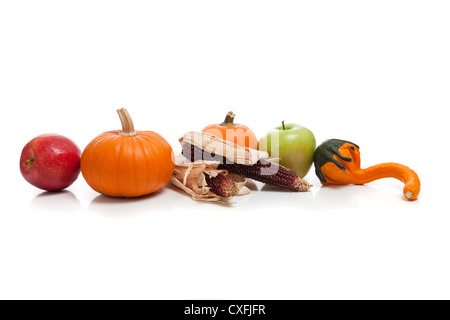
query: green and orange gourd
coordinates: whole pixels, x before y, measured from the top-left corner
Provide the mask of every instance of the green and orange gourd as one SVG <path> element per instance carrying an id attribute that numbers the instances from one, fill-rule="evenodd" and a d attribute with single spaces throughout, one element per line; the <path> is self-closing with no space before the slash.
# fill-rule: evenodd
<path id="1" fill-rule="evenodd" d="M 418 176 L 413 170 L 406 166 L 396 163 L 385 163 L 376 165 L 363 169 L 359 166 L 361 164 L 359 147 L 355 144 L 348 141 L 336 139 L 330 139 L 322 143 L 316 150 L 314 157 L 314 162 L 316 174 L 323 185 L 361 184 L 365 184 L 383 178 L 394 178 L 402 181 L 405 185 L 403 191 L 404 196 L 409 200 L 413 200 L 418 197 L 420 190 L 420 181 Z"/>

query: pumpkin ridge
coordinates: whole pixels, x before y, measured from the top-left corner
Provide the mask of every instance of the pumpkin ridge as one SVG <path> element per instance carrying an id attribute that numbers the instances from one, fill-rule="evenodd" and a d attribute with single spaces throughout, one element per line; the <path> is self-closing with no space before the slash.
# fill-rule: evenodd
<path id="1" fill-rule="evenodd" d="M 136 177 L 137 173 L 138 175 L 140 173 L 136 171 L 139 169 L 135 167 L 141 167 L 135 162 L 137 162 L 137 158 L 136 153 L 137 148 L 135 146 L 135 142 L 139 139 L 136 132 L 136 135 L 131 137 L 132 138 L 128 140 L 131 145 L 132 150 L 133 148 L 132 156 L 133 160 L 131 166 L 132 169 L 131 172 L 134 184 L 134 189 L 133 193 L 136 193 L 136 190 L 139 190 L 138 181 Z"/>
<path id="2" fill-rule="evenodd" d="M 159 142 L 157 145 L 159 150 L 161 150 L 158 152 L 163 152 L 168 157 L 168 161 L 172 161 L 172 149 L 168 143 L 163 137 L 158 134 L 156 137 Z M 165 170 L 160 170 L 159 174 L 162 178 L 163 177 L 168 173 L 168 170 L 165 166 Z M 162 142 L 164 144 L 164 148 L 161 147 Z M 173 172 L 170 172 L 170 176 L 172 176 Z M 168 182 L 167 180 L 166 184 Z M 170 149 L 170 153 L 169 151 Z"/>
<path id="3" fill-rule="evenodd" d="M 112 160 L 109 151 L 114 144 L 122 140 L 121 136 L 117 135 L 113 135 L 110 139 L 108 139 L 102 144 L 102 148 L 97 149 L 98 152 L 97 155 L 101 155 L 102 159 L 101 163 L 100 164 L 99 170 L 101 170 L 102 175 L 99 175 L 98 178 L 100 181 L 100 186 L 104 191 L 105 189 L 104 184 L 105 186 L 105 178 L 102 176 L 110 177 L 110 172 L 105 172 L 105 162 L 111 161 Z M 107 183 L 107 188 L 112 188 L 110 187 L 116 188 L 116 186 L 112 183 L 111 182 L 111 186 Z M 117 179 L 113 179 L 113 181 L 117 181 Z"/>
<path id="4" fill-rule="evenodd" d="M 96 140 L 93 144 L 88 146 L 87 148 L 88 152 L 88 157 L 85 161 L 90 164 L 96 157 L 95 158 L 95 153 L 90 150 L 95 150 L 102 147 L 102 142 L 107 140 L 106 139 L 106 134 L 105 136 L 101 136 L 99 140 Z M 96 189 L 100 185 L 98 176 L 94 174 L 93 173 L 93 166 L 89 165 L 88 167 L 89 172 L 88 176 L 92 179 L 92 184 Z M 103 163 L 103 158 L 102 161 Z"/>
<path id="5" fill-rule="evenodd" d="M 96 150 L 100 148 L 100 150 L 104 148 L 104 144 L 109 138 L 109 136 L 105 133 L 99 136 L 98 135 L 98 140 L 97 140 L 91 145 L 87 147 L 89 159 L 88 157 L 84 162 L 88 163 L 88 175 L 89 177 L 93 177 L 92 181 L 93 187 L 94 185 L 97 190 L 101 185 L 101 176 L 93 173 L 94 166 L 90 165 L 93 160 L 97 157 L 97 154 Z M 99 168 L 102 168 L 106 157 L 101 157 Z"/>
<path id="6" fill-rule="evenodd" d="M 126 136 L 119 136 L 120 145 L 118 154 L 116 170 L 116 177 L 115 181 L 117 181 L 117 185 L 115 187 L 117 188 L 119 196 L 122 197 L 123 197 L 122 188 L 121 189 L 122 184 L 121 181 L 121 177 L 120 173 L 121 169 L 120 163 L 122 159 L 123 144 L 123 140 L 127 138 Z"/>
<path id="7" fill-rule="evenodd" d="M 172 161 L 171 155 L 172 149 L 169 143 L 159 134 L 155 132 L 151 131 L 147 131 L 143 136 L 147 138 L 146 140 L 150 145 L 152 149 L 152 152 L 157 154 L 162 152 L 165 156 L 167 151 L 169 148 L 170 150 L 169 160 Z M 168 170 L 164 168 L 164 170 L 156 170 L 156 176 L 160 182 L 164 178 Z M 152 167 L 159 167 L 159 163 L 151 162 Z M 168 182 L 166 180 L 164 184 L 160 183 L 161 184 L 157 186 L 159 190 L 159 188 L 164 186 Z M 172 174 L 170 172 L 170 177 Z M 163 147 L 160 146 L 163 145 Z"/>
<path id="8" fill-rule="evenodd" d="M 149 162 L 150 156 L 147 151 L 144 147 L 141 141 L 141 139 L 137 139 L 137 140 L 139 144 L 146 161 L 146 171 L 147 182 L 145 186 L 145 190 L 150 190 L 151 178 L 150 176 L 151 172 L 149 169 L 151 164 L 151 162 Z M 144 135 L 142 135 L 141 138 L 145 140 Z"/>
<path id="9" fill-rule="evenodd" d="M 165 141 L 162 141 L 159 136 L 152 136 L 157 133 L 151 132 L 150 131 L 146 133 L 152 133 L 152 135 L 146 134 L 143 136 L 147 138 L 146 141 L 149 143 L 147 148 L 150 149 L 150 154 L 158 154 L 158 150 L 154 147 L 160 143 L 165 143 Z M 153 161 L 150 161 L 150 169 L 149 171 L 150 175 L 153 174 L 159 179 L 156 180 L 160 180 L 164 175 L 164 171 L 162 170 L 154 170 L 155 167 L 158 167 L 158 164 Z M 152 189 L 156 188 L 152 185 Z M 151 160 L 154 157 L 150 157 Z M 159 139 L 154 139 L 157 137 Z"/>

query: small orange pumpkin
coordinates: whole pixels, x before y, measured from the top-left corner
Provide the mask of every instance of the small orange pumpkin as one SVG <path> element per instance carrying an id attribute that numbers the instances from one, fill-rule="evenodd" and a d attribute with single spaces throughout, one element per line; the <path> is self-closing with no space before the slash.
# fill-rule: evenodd
<path id="1" fill-rule="evenodd" d="M 253 149 L 258 149 L 258 140 L 255 134 L 246 126 L 239 124 L 234 123 L 235 114 L 230 111 L 227 115 L 223 123 L 219 124 L 213 124 L 206 127 L 201 131 L 206 132 L 225 140 L 232 142 L 242 147 L 247 147 Z"/>
<path id="2" fill-rule="evenodd" d="M 122 123 L 122 130 L 108 131 L 97 136 L 84 150 L 81 157 L 81 171 L 87 183 L 96 191 L 105 195 L 115 197 L 138 197 L 152 193 L 164 187 L 170 179 L 174 170 L 173 151 L 168 142 L 160 135 L 152 131 L 135 131 L 132 120 L 126 109 L 118 109 L 118 113 Z"/>

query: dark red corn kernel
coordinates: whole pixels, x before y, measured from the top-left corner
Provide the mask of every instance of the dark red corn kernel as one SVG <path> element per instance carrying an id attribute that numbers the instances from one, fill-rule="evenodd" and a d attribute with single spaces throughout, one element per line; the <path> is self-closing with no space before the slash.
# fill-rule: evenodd
<path id="1" fill-rule="evenodd" d="M 230 198 L 238 195 L 239 191 L 238 187 L 234 181 L 221 174 L 214 177 L 211 176 L 206 173 L 204 173 L 205 178 L 207 185 L 210 189 L 214 193 L 225 198 Z"/>

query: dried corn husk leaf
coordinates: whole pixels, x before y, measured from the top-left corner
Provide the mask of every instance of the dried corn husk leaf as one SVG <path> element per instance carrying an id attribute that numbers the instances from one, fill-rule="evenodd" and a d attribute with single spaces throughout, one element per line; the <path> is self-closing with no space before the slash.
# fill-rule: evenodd
<path id="1" fill-rule="evenodd" d="M 240 176 L 234 175 L 228 175 L 227 170 L 218 170 L 217 168 L 220 162 L 214 161 L 204 161 L 202 160 L 194 162 L 190 162 L 185 158 L 181 156 L 177 156 L 175 163 L 176 163 L 173 175 L 171 179 L 171 183 L 183 190 L 190 195 L 193 200 L 200 201 L 206 201 L 224 203 L 230 203 L 228 198 L 222 197 L 212 192 L 207 185 L 204 174 L 208 174 L 209 176 L 214 177 L 220 174 L 224 175 L 236 182 L 239 191 L 239 195 L 245 195 L 250 193 L 250 191 L 245 185 L 245 179 Z"/>
<path id="2" fill-rule="evenodd" d="M 208 133 L 200 132 L 187 132 L 180 140 L 180 144 L 188 143 L 212 154 L 221 155 L 219 156 L 224 157 L 232 163 L 248 165 L 252 165 L 256 163 L 260 160 L 269 158 L 269 154 L 266 152 L 248 148 L 241 147 L 233 143 L 219 138 Z"/>

